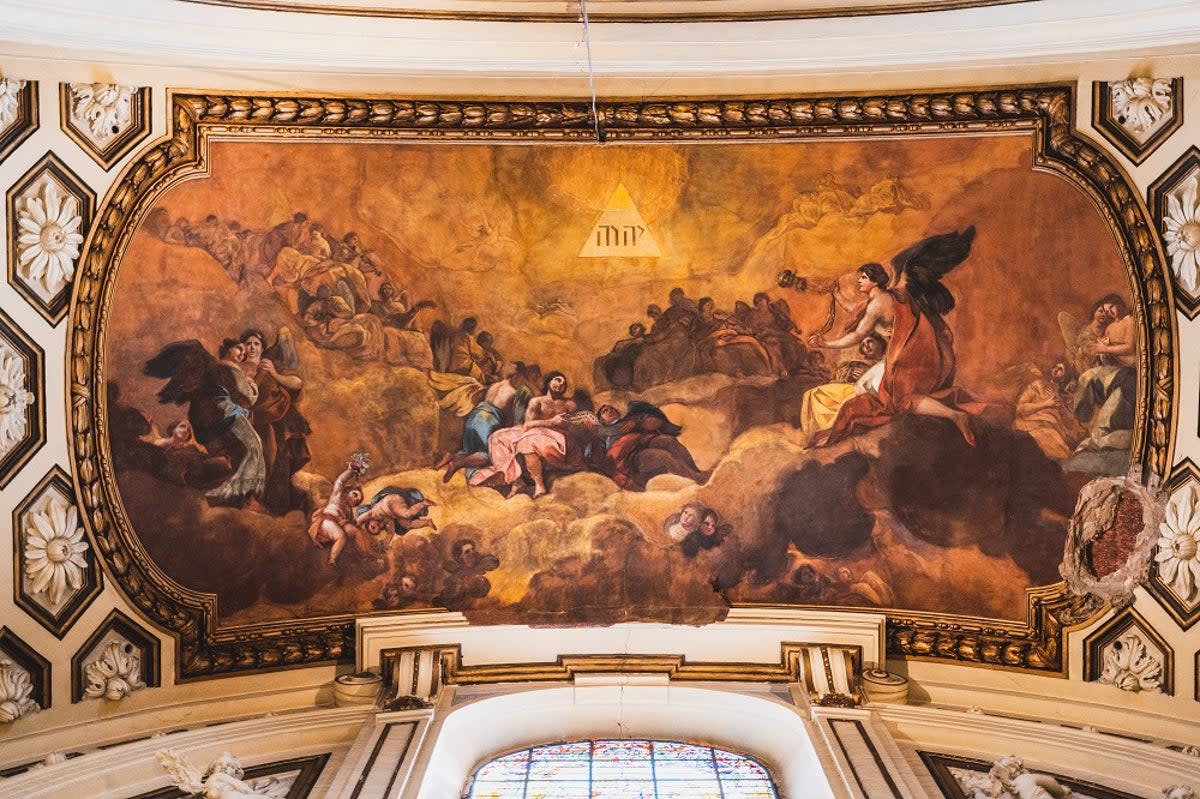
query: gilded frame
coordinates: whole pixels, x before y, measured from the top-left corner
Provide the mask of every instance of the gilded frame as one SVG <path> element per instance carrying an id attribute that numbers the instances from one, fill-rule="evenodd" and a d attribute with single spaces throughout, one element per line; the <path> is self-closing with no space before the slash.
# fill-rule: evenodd
<path id="1" fill-rule="evenodd" d="M 354 646 L 352 615 L 217 630 L 215 598 L 185 589 L 169 580 L 138 543 L 117 493 L 106 433 L 104 335 L 115 286 L 115 269 L 140 222 L 161 193 L 177 182 L 206 171 L 210 136 L 528 141 L 589 141 L 599 132 L 611 140 L 729 140 L 855 138 L 1029 132 L 1034 136 L 1034 168 L 1056 173 L 1078 186 L 1097 208 L 1118 241 L 1145 346 L 1140 354 L 1137 418 L 1132 457 L 1148 480 L 1164 480 L 1172 463 L 1178 364 L 1172 293 L 1164 253 L 1143 199 L 1113 155 L 1075 131 L 1075 87 L 1051 85 L 938 92 L 833 96 L 788 99 L 726 99 L 604 103 L 593 113 L 587 102 L 531 101 L 467 101 L 177 93 L 169 97 L 170 133 L 130 161 L 103 202 L 79 263 L 71 306 L 69 378 L 73 476 L 89 529 L 113 576 L 143 615 L 178 637 L 177 678 L 200 679 L 253 670 L 287 668 L 350 659 Z M 1093 615 L 1098 608 L 1068 594 L 1061 583 L 1029 590 L 1028 614 L 1024 624 L 930 613 L 888 613 L 888 651 L 891 656 L 925 658 L 1066 675 L 1066 631 Z"/>

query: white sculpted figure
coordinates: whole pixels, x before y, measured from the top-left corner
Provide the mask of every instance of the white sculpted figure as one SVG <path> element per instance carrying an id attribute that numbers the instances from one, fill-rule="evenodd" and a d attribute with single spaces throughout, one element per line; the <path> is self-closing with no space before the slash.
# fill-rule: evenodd
<path id="1" fill-rule="evenodd" d="M 1019 758 L 1010 755 L 998 759 L 987 774 L 955 768 L 951 771 L 968 799 L 1065 799 L 1073 794 L 1071 789 L 1062 785 L 1054 778 L 1048 775 L 1030 772 Z"/>
<path id="2" fill-rule="evenodd" d="M 1180 784 L 1162 788 L 1162 796 L 1166 799 L 1198 799 L 1198 794 L 1196 790 L 1188 785 Z"/>
<path id="3" fill-rule="evenodd" d="M 1050 775 L 1031 773 L 1019 758 L 1010 755 L 1001 758 L 995 762 L 989 773 L 993 780 L 1005 792 L 1019 799 L 1063 799 L 1071 794 L 1071 789 L 1062 785 Z"/>
<path id="4" fill-rule="evenodd" d="M 170 749 L 156 751 L 156 757 L 161 766 L 167 771 L 171 781 L 176 787 L 194 797 L 205 799 L 284 799 L 290 788 L 290 784 L 271 777 L 247 781 L 243 780 L 244 772 L 239 761 L 228 752 L 224 753 L 202 772 L 191 764 L 185 757 Z"/>

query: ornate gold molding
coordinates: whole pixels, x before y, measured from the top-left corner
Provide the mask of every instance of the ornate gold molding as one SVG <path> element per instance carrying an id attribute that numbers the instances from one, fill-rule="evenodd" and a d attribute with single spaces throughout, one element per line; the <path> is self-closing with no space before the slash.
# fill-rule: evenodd
<path id="1" fill-rule="evenodd" d="M 439 683 L 446 685 L 482 685 L 518 682 L 569 682 L 583 675 L 608 674 L 650 674 L 664 676 L 673 681 L 693 681 L 792 682 L 803 681 L 807 670 L 804 661 L 810 649 L 835 649 L 844 654 L 852 676 L 862 667 L 862 648 L 816 644 L 785 642 L 780 645 L 780 660 L 776 663 L 690 661 L 682 654 L 622 654 L 558 655 L 554 661 L 540 662 L 464 665 L 460 645 L 436 647 L 436 658 L 440 665 Z M 407 648 L 382 650 L 380 665 L 386 680 L 392 681 L 397 662 Z"/>
<path id="2" fill-rule="evenodd" d="M 611 141 L 817 139 L 1025 132 L 1033 136 L 1035 167 L 1062 175 L 1081 189 L 1101 212 L 1118 240 L 1146 347 L 1140 352 L 1138 418 L 1132 455 L 1148 478 L 1165 479 L 1171 464 L 1177 363 L 1172 296 L 1165 258 L 1144 203 L 1115 158 L 1074 131 L 1072 86 L 1038 87 L 788 99 L 683 100 L 609 103 L 599 107 L 596 120 L 584 102 L 508 102 L 178 94 L 170 98 L 171 132 L 127 165 L 97 215 L 78 269 L 71 309 L 69 372 L 73 477 L 88 526 L 113 575 L 142 614 L 179 637 L 178 677 L 187 680 L 257 669 L 283 668 L 349 658 L 353 647 L 353 620 L 347 616 L 219 629 L 214 596 L 186 590 L 171 581 L 147 555 L 134 534 L 117 493 L 107 441 L 105 331 L 118 265 L 137 227 L 158 196 L 177 181 L 207 171 L 208 137 L 581 141 L 593 139 L 597 125 Z M 888 614 L 889 652 L 897 655 L 1065 673 L 1064 631 L 1097 610 L 1055 585 L 1031 591 L 1026 625 L 903 612 Z"/>
<path id="3" fill-rule="evenodd" d="M 1066 632 L 1086 625 L 1105 609 L 1093 596 L 1075 597 L 1067 594 L 1065 583 L 1029 590 L 1029 618 L 1027 626 L 995 624 L 979 619 L 964 620 L 920 614 L 888 613 L 887 648 L 890 655 L 920 659 L 957 661 L 994 668 L 1025 669 L 1049 672 L 1065 677 L 1067 672 Z"/>

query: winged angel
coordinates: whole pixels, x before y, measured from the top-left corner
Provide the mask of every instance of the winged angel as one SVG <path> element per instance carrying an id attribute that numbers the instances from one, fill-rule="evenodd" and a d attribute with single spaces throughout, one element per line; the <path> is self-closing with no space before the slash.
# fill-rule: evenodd
<path id="1" fill-rule="evenodd" d="M 975 234 L 974 225 L 962 231 L 930 236 L 902 251 L 891 260 L 896 276 L 890 287 L 887 271 L 879 264 L 866 264 L 859 269 L 859 287 L 869 298 L 855 329 L 833 341 L 814 336 L 814 346 L 840 349 L 856 346 L 872 332 L 890 340 L 884 370 L 877 393 L 865 393 L 851 398 L 842 407 L 823 443 L 833 444 L 862 430 L 882 426 L 902 412 L 944 418 L 954 423 L 968 445 L 976 443 L 969 416 L 983 408 L 953 384 L 956 364 L 952 334 L 943 316 L 955 307 L 955 299 L 940 279 L 968 257 Z"/>
<path id="2" fill-rule="evenodd" d="M 285 799 L 291 787 L 292 779 L 272 776 L 248 780 L 243 779 L 244 771 L 239 761 L 227 751 L 202 771 L 194 766 L 186 757 L 170 749 L 156 751 L 155 756 L 159 763 L 168 773 L 171 783 L 190 796 L 205 799 Z"/>
<path id="3" fill-rule="evenodd" d="M 258 386 L 242 370 L 246 350 L 240 342 L 229 338 L 220 346 L 217 358 L 213 357 L 197 339 L 170 343 L 144 365 L 144 374 L 169 381 L 158 392 L 159 402 L 179 405 L 188 404 L 188 418 L 196 438 L 213 456 L 228 456 L 233 473 L 219 486 L 207 492 L 208 499 L 217 504 L 236 504 L 248 497 L 261 494 L 265 485 L 266 471 L 262 443 L 251 421 L 250 410 L 258 399 Z"/>
<path id="4" fill-rule="evenodd" d="M 1066 799 L 1074 794 L 1072 790 L 1049 775 L 1031 772 L 1018 757 L 1008 755 L 997 760 L 986 774 L 955 768 L 949 769 L 968 799 Z"/>
<path id="5" fill-rule="evenodd" d="M 1084 321 L 1065 311 L 1060 311 L 1057 316 L 1058 325 L 1067 355 L 1075 369 L 1080 375 L 1103 360 L 1096 355 L 1094 345 L 1103 341 L 1106 329 L 1111 321 L 1102 303 L 1097 303 L 1092 308 L 1091 319 Z"/>

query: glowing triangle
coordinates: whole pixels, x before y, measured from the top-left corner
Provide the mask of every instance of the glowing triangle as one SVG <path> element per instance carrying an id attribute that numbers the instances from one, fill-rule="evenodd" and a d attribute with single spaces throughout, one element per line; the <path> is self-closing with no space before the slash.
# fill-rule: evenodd
<path id="1" fill-rule="evenodd" d="M 662 253 L 623 183 L 619 183 L 614 191 L 579 253 L 579 257 L 591 258 L 598 257 L 661 257 Z"/>

